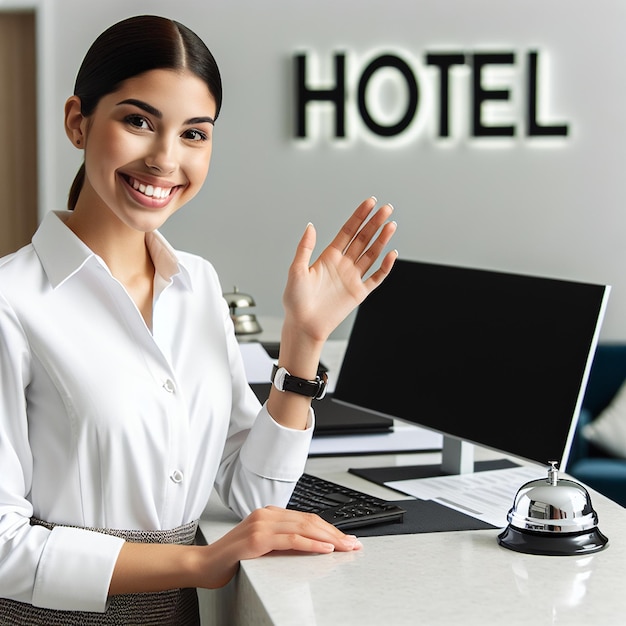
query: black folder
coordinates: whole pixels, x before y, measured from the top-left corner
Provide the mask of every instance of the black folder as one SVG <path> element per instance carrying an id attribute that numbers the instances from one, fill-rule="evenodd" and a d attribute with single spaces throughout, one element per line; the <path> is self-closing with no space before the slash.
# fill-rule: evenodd
<path id="1" fill-rule="evenodd" d="M 390 432 L 393 426 L 393 420 L 385 417 L 376 415 L 347 406 L 334 401 L 331 394 L 327 393 L 323 399 L 314 401 L 315 421 L 314 437 L 340 435 L 347 435 Z M 267 398 L 271 387 L 271 383 L 254 383 L 250 385 L 260 401 L 264 402 Z"/>

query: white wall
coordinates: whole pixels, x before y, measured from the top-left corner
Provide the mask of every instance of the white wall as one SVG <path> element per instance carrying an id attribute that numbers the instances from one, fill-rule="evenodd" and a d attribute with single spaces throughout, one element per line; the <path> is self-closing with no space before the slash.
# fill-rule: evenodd
<path id="1" fill-rule="evenodd" d="M 183 21 L 203 37 L 218 59 L 224 82 L 224 106 L 215 130 L 213 162 L 204 191 L 162 229 L 174 245 L 205 255 L 217 266 L 226 292 L 234 285 L 255 297 L 259 315 L 280 315 L 284 278 L 296 243 L 308 220 L 317 226 L 320 245 L 330 240 L 354 206 L 371 194 L 394 204 L 399 228 L 393 244 L 404 258 L 489 268 L 611 284 L 613 289 L 602 334 L 604 339 L 626 339 L 626 189 L 621 171 L 626 161 L 626 79 L 622 47 L 626 9 L 624 0 L 438 0 L 247 0 L 113 0 L 88 4 L 83 0 L 40 0 L 42 115 L 42 212 L 65 206 L 67 191 L 82 156 L 68 142 L 63 132 L 62 111 L 84 51 L 99 32 L 118 19 L 137 13 L 160 13 Z M 382 50 L 398 55 L 416 68 L 424 102 L 405 142 L 376 140 L 357 120 L 351 123 L 361 134 L 338 145 L 332 138 L 332 117 L 311 107 L 311 118 L 321 124 L 321 136 L 315 142 L 294 140 L 293 55 L 304 50 L 317 54 L 326 80 L 332 80 L 332 54 L 346 50 L 352 74 Z M 569 137 L 545 142 L 522 135 L 510 140 L 472 141 L 468 134 L 468 71 L 454 76 L 455 108 L 462 118 L 454 121 L 454 140 L 438 140 L 426 106 L 437 104 L 437 75 L 424 65 L 424 53 L 440 50 L 515 51 L 518 60 L 508 75 L 498 78 L 497 88 L 509 88 L 512 99 L 500 109 L 502 120 L 524 130 L 526 52 L 539 49 L 542 75 L 548 78 L 540 113 L 544 122 L 569 123 Z M 407 306 L 398 314 L 411 316 L 412 308 Z M 353 92 L 348 107 L 354 109 Z"/>

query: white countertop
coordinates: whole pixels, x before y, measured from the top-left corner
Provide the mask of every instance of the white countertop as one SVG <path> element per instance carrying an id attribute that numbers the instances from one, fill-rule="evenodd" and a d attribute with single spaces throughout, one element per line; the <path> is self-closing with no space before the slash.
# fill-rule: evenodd
<path id="1" fill-rule="evenodd" d="M 598 528 L 610 539 L 607 549 L 585 556 L 541 556 L 518 553 L 501 547 L 496 540 L 501 529 L 429 533 L 362 538 L 362 551 L 324 555 L 276 554 L 242 562 L 238 576 L 222 590 L 199 591 L 203 625 L 282 626 L 400 626 L 417 624 L 427 626 L 489 626 L 499 624 L 526 626 L 616 626 L 626 624 L 626 593 L 623 586 L 626 563 L 626 509 L 589 489 L 599 519 Z M 442 454 L 432 452 L 415 454 L 380 454 L 368 456 L 309 457 L 306 471 L 386 499 L 397 500 L 407 497 L 347 472 L 347 468 L 440 463 Z M 209 543 L 227 532 L 238 520 L 214 496 L 200 525 Z M 338 369 L 346 342 L 330 342 L 322 356 L 332 373 Z M 503 456 L 476 447 L 476 460 Z M 272 334 L 278 331 L 279 323 L 266 329 Z"/>
<path id="2" fill-rule="evenodd" d="M 366 626 L 423 624 L 429 626 L 446 626 L 454 624 L 485 626 L 496 624 L 539 626 L 556 624 L 617 626 L 626 623 L 626 599 L 623 576 L 626 559 L 626 509 L 591 490 L 592 502 L 599 516 L 599 528 L 609 539 L 609 546 L 602 551 L 581 557 L 560 557 L 528 555 L 505 549 L 496 542 L 500 530 L 446 532 L 361 538 L 365 548 L 358 552 L 323 555 L 274 554 L 243 562 L 238 577 L 223 590 L 204 592 L 205 623 L 259 625 L 303 626 L 350 625 Z M 347 467 L 436 462 L 438 454 L 429 453 L 419 455 L 313 458 L 309 460 L 307 471 L 389 499 L 401 499 L 400 495 L 346 472 Z M 200 525 L 209 541 L 223 534 L 234 522 L 234 518 L 214 501 Z"/>

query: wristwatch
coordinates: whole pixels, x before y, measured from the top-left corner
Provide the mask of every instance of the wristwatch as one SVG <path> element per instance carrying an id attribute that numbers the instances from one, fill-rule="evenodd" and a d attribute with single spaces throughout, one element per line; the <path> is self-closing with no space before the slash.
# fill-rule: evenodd
<path id="1" fill-rule="evenodd" d="M 276 388 L 280 391 L 288 391 L 316 399 L 321 399 L 325 396 L 328 378 L 326 372 L 316 376 L 315 380 L 308 380 L 291 375 L 286 369 L 275 364 L 272 370 L 271 381 Z"/>

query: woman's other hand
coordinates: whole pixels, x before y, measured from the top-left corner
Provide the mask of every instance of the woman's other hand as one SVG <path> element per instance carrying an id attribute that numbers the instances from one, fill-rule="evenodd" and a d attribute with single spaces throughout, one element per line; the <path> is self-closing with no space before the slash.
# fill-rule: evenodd
<path id="1" fill-rule="evenodd" d="M 203 549 L 208 560 L 203 563 L 204 575 L 202 587 L 216 588 L 227 584 L 237 571 L 240 561 L 259 557 L 274 551 L 296 551 L 312 553 L 330 553 L 334 551 L 346 552 L 361 549 L 362 545 L 354 535 L 347 535 L 315 514 L 300 512 L 273 506 L 268 506 L 254 511 L 235 527 L 221 538 Z"/>

